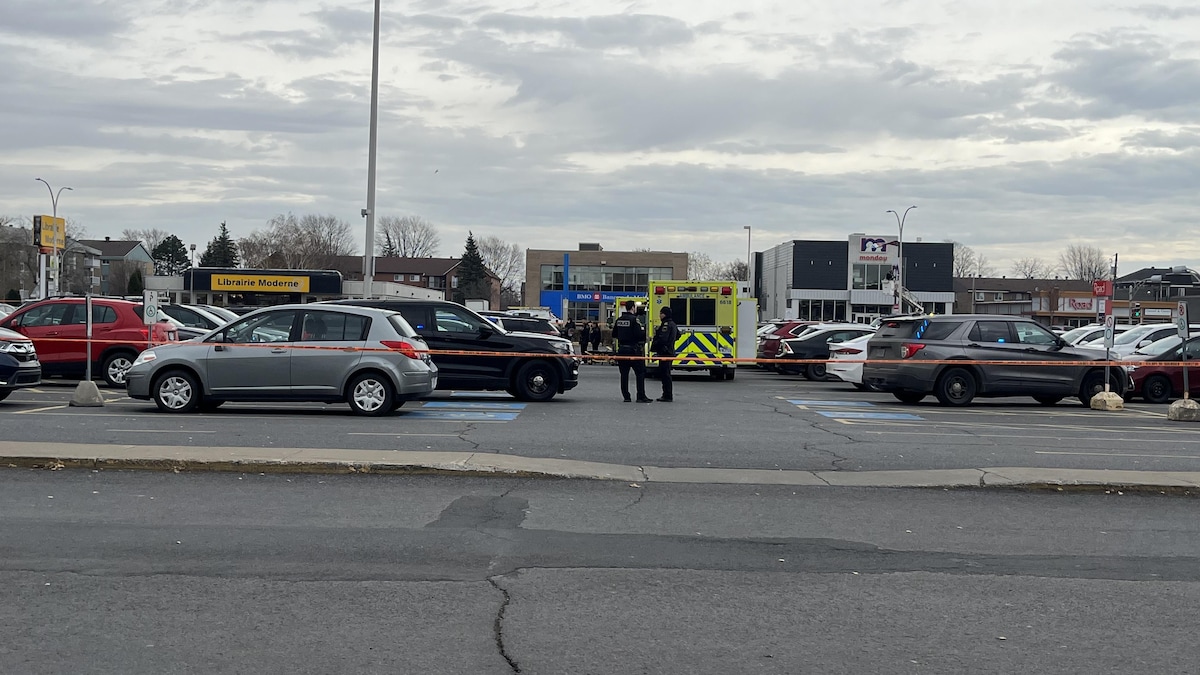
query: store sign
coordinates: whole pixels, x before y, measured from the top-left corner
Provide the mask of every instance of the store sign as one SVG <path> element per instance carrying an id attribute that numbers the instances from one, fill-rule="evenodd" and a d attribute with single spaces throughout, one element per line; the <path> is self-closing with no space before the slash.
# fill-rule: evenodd
<path id="1" fill-rule="evenodd" d="M 252 292 L 305 293 L 309 291 L 311 281 L 305 276 L 289 276 L 238 274 L 213 274 L 211 280 L 211 290 L 215 291 L 236 292 Z"/>
<path id="2" fill-rule="evenodd" d="M 1173 310 L 1169 308 L 1149 308 L 1142 310 L 1145 317 L 1169 317 L 1173 316 Z"/>
<path id="3" fill-rule="evenodd" d="M 855 235 L 850 237 L 849 246 L 849 263 L 854 264 L 898 264 L 899 245 L 895 237 L 868 235 Z"/>
<path id="4" fill-rule="evenodd" d="M 66 248 L 65 219 L 44 215 L 34 216 L 33 221 L 34 244 L 47 252 L 51 249 L 62 249 Z"/>
<path id="5" fill-rule="evenodd" d="M 613 303 L 619 298 L 642 297 L 647 297 L 641 294 L 629 292 L 605 292 L 583 291 L 572 291 L 565 299 L 571 302 L 596 303 Z"/>
<path id="6" fill-rule="evenodd" d="M 1073 311 L 1092 311 L 1095 307 L 1095 298 L 1068 298 L 1068 308 Z"/>

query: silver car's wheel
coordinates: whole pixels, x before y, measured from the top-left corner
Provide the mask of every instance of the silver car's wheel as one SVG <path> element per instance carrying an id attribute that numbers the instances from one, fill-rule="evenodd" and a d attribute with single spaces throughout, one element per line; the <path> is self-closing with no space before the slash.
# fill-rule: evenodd
<path id="1" fill-rule="evenodd" d="M 160 410 L 175 413 L 184 413 L 193 411 L 198 405 L 200 400 L 199 384 L 193 376 L 185 371 L 174 370 L 164 374 L 157 379 L 153 391 L 153 398 Z"/>
<path id="2" fill-rule="evenodd" d="M 396 407 L 394 403 L 395 396 L 392 389 L 391 383 L 382 376 L 372 373 L 368 373 L 358 376 L 352 380 L 348 387 L 349 392 L 348 401 L 353 412 L 361 415 L 376 416 L 391 413 Z"/>
<path id="3" fill-rule="evenodd" d="M 126 382 L 126 378 L 128 371 L 132 365 L 133 359 L 132 355 L 122 352 L 118 352 L 107 357 L 104 362 L 103 367 L 103 373 L 105 381 L 109 386 L 116 387 L 124 387 Z"/>

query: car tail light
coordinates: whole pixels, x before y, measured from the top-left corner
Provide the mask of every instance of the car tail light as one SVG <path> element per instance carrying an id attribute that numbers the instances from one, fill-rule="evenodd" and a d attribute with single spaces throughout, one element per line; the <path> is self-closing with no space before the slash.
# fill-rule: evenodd
<path id="1" fill-rule="evenodd" d="M 785 342 L 782 342 L 779 349 L 779 354 L 792 354 L 793 351 L 789 344 Z"/>
<path id="2" fill-rule="evenodd" d="M 400 341 L 384 340 L 380 343 L 392 350 L 398 351 L 405 357 L 416 360 L 419 356 L 414 346 L 405 341 Z"/>
<path id="3" fill-rule="evenodd" d="M 137 330 L 143 340 L 148 340 L 150 333 L 148 328 L 142 328 Z"/>
<path id="4" fill-rule="evenodd" d="M 925 348 L 926 345 L 921 343 L 910 343 L 902 345 L 902 358 L 911 358 L 921 350 Z"/>
<path id="5" fill-rule="evenodd" d="M 836 354 L 849 355 L 859 354 L 863 352 L 863 350 L 855 348 L 848 348 L 840 348 L 832 350 L 832 353 Z"/>

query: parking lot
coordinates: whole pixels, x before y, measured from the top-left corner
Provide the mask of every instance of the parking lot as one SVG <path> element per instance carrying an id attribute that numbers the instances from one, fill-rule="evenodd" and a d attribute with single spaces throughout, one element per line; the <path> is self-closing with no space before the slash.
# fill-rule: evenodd
<path id="1" fill-rule="evenodd" d="M 1097 412 L 1068 401 L 1047 408 L 1024 398 L 980 400 L 966 409 L 945 408 L 930 400 L 917 405 L 901 405 L 891 395 L 857 391 L 845 383 L 817 382 L 744 367 L 734 381 L 716 382 L 703 375 L 677 374 L 675 403 L 629 404 L 621 402 L 615 366 L 585 365 L 578 388 L 547 403 L 522 403 L 501 392 L 439 392 L 429 399 L 408 403 L 392 417 L 356 418 L 341 404 L 228 404 L 215 412 L 179 415 L 160 413 L 152 403 L 128 399 L 121 390 L 101 389 L 108 402 L 104 408 L 69 408 L 75 382 L 53 379 L 34 389 L 18 391 L 0 405 L 0 432 L 5 440 L 102 443 L 140 445 L 335 448 L 493 452 L 639 465 L 812 470 L 940 469 L 985 466 L 1026 466 L 1191 471 L 1200 470 L 1200 426 L 1167 421 L 1166 406 L 1131 402 L 1123 412 Z M 648 393 L 657 397 L 659 383 L 647 379 Z"/>

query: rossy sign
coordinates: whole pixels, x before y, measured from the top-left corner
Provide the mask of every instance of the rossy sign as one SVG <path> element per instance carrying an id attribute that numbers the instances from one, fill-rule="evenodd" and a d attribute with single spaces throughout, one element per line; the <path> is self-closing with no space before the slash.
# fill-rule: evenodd
<path id="1" fill-rule="evenodd" d="M 1113 293 L 1113 282 L 1110 280 L 1093 280 L 1092 291 L 1093 297 L 1112 297 Z"/>

